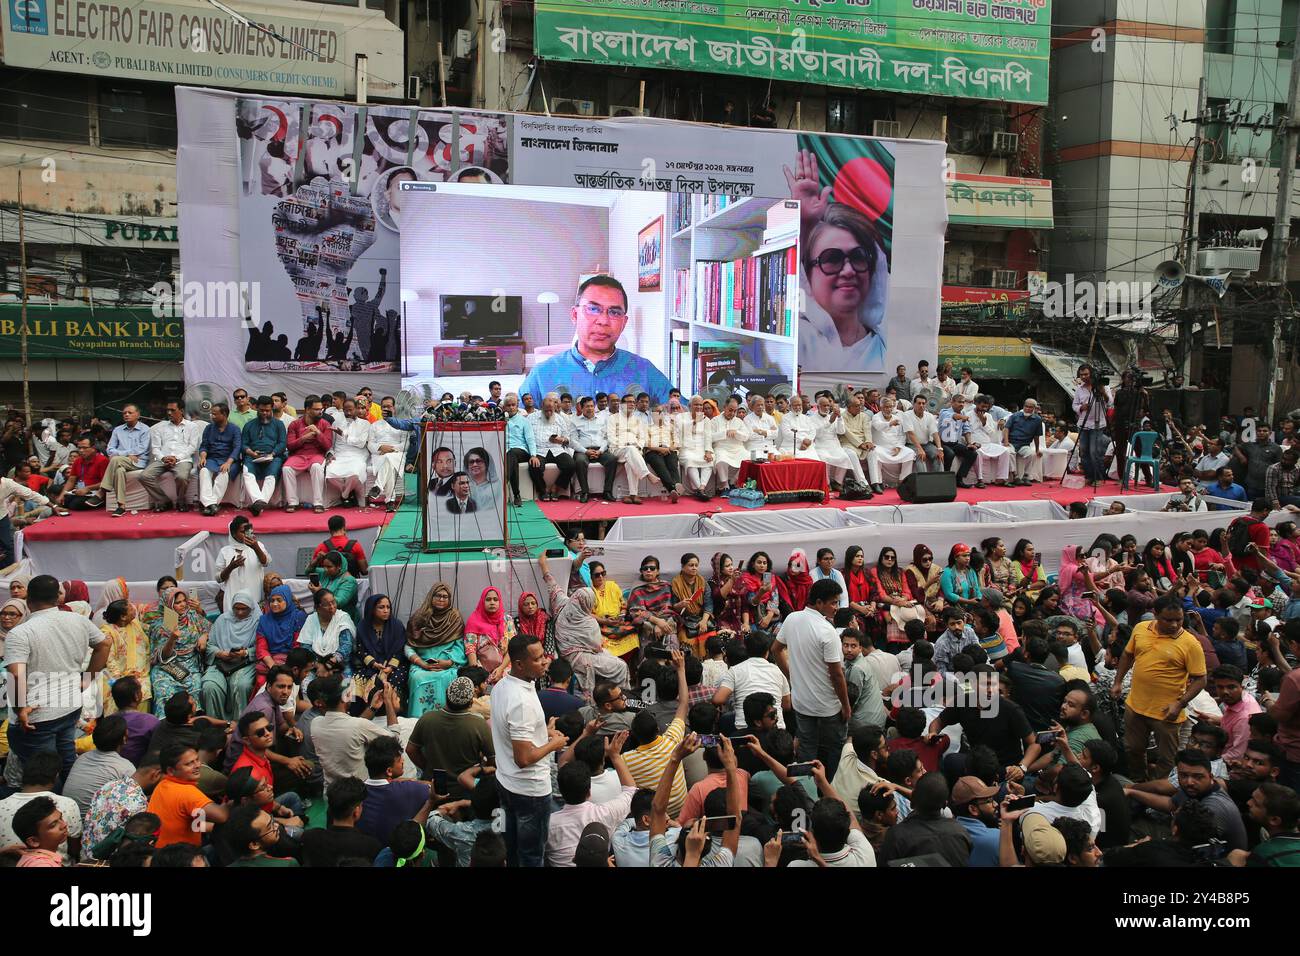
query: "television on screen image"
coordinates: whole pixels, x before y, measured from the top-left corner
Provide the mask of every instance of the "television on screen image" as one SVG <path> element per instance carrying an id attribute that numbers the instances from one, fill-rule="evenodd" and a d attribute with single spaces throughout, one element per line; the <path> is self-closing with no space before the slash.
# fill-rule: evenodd
<path id="1" fill-rule="evenodd" d="M 450 340 L 478 341 L 492 339 L 517 339 L 523 335 L 523 301 L 521 296 L 503 295 L 441 295 L 440 299 L 442 339 Z"/>

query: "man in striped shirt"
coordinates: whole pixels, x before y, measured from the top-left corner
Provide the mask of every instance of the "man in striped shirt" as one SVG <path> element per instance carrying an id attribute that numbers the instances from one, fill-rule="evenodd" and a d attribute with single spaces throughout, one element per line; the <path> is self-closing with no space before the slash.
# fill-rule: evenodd
<path id="1" fill-rule="evenodd" d="M 654 715 L 646 709 L 638 712 L 631 725 L 631 738 L 636 747 L 622 755 L 638 787 L 650 789 L 657 788 L 665 770 L 670 765 L 673 752 L 685 735 L 685 718 L 690 704 L 689 693 L 679 693 L 675 715 L 664 733 L 660 734 Z M 675 818 L 685 802 L 687 790 L 683 769 L 678 761 L 675 766 L 668 806 L 668 816 Z M 679 688 L 686 688 L 685 659 L 680 652 L 673 651 L 672 662 L 677 674 Z M 652 693 L 657 689 L 651 684 L 642 693 Z"/>

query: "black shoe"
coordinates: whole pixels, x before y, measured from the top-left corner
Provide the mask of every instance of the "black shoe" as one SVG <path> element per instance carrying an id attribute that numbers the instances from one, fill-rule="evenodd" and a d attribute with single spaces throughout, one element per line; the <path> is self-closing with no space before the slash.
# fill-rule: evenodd
<path id="1" fill-rule="evenodd" d="M 986 483 L 982 480 L 977 480 L 973 487 L 977 489 L 982 489 L 986 488 Z"/>
<path id="2" fill-rule="evenodd" d="M 125 509 L 119 505 L 112 513 L 112 517 L 123 517 L 126 513 Z"/>
<path id="3" fill-rule="evenodd" d="M 517 494 L 515 494 L 512 499 L 512 503 L 513 507 L 518 508 L 522 508 L 522 502 L 521 497 Z"/>
<path id="4" fill-rule="evenodd" d="M 884 493 L 885 491 L 883 484 L 879 483 L 875 483 L 870 486 L 873 494 L 879 495 Z"/>
<path id="5" fill-rule="evenodd" d="M 250 507 L 250 511 L 254 517 L 259 517 L 266 506 L 264 502 L 260 501 L 255 501 Z"/>
<path id="6" fill-rule="evenodd" d="M 586 492 L 580 492 L 577 497 L 578 503 L 582 504 L 586 504 L 589 500 L 590 495 Z"/>

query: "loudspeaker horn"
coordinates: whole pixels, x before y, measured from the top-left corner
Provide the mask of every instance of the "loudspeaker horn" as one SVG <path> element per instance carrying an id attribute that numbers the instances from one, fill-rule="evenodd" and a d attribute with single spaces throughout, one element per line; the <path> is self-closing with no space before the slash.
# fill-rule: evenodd
<path id="1" fill-rule="evenodd" d="M 1175 260 L 1166 260 L 1158 265 L 1154 271 L 1154 277 L 1157 283 L 1161 288 L 1170 290 L 1179 288 L 1184 282 L 1186 275 L 1184 267 Z"/>

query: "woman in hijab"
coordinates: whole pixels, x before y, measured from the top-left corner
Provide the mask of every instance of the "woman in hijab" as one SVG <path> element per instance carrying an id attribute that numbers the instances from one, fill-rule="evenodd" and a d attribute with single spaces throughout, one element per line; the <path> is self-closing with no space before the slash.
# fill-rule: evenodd
<path id="1" fill-rule="evenodd" d="M 276 665 L 285 663 L 289 651 L 295 644 L 306 619 L 306 614 L 296 605 L 290 587 L 282 584 L 272 590 L 267 600 L 267 609 L 259 618 L 256 630 L 255 654 L 256 658 L 254 690 L 260 689 L 270 668 Z"/>
<path id="2" fill-rule="evenodd" d="M 103 622 L 99 628 L 110 642 L 109 658 L 100 676 L 105 715 L 115 713 L 117 708 L 109 691 L 114 681 L 127 676 L 137 678 L 142 694 L 142 709 L 146 709 L 151 698 L 149 637 L 142 626 L 135 607 L 124 599 L 118 599 L 107 605 L 102 611 Z"/>
<path id="3" fill-rule="evenodd" d="M 629 591 L 626 615 L 628 620 L 638 628 L 642 647 L 649 643 L 660 643 L 672 650 L 677 650 L 677 628 L 672 601 L 672 592 L 669 584 L 660 579 L 660 562 L 655 556 L 646 556 L 640 566 L 641 581 Z M 553 601 L 551 613 L 555 613 Z"/>
<path id="4" fill-rule="evenodd" d="M 927 630 L 934 630 L 938 628 L 938 616 L 945 604 L 941 587 L 942 570 L 934 564 L 932 550 L 924 544 L 917 544 L 913 551 L 913 560 L 905 571 L 910 589 L 922 602 L 926 609 L 926 622 Z"/>
<path id="5" fill-rule="evenodd" d="M 11 598 L 0 605 L 0 661 L 3 661 L 5 640 L 9 632 L 23 622 L 29 616 L 26 601 L 19 598 Z"/>
<path id="6" fill-rule="evenodd" d="M 461 613 L 454 607 L 451 589 L 440 581 L 432 587 L 423 603 L 412 616 L 407 625 L 405 654 L 411 666 L 408 677 L 409 697 L 407 716 L 418 717 L 428 711 L 444 706 L 447 686 L 457 677 L 457 667 L 468 663 L 464 639 L 464 623 Z"/>
<path id="7" fill-rule="evenodd" d="M 213 623 L 209 637 L 210 664 L 203 675 L 200 692 L 201 706 L 207 715 L 224 720 L 236 720 L 252 696 L 255 675 L 255 654 L 260 616 L 256 596 L 247 590 L 236 592 L 227 602 L 228 609 Z"/>
<path id="8" fill-rule="evenodd" d="M 516 625 L 517 633 L 530 635 L 545 640 L 549 616 L 543 608 L 536 594 L 530 591 L 526 591 L 518 598 Z"/>
<path id="9" fill-rule="evenodd" d="M 149 633 L 151 670 L 149 675 L 153 693 L 155 716 L 164 717 L 164 705 L 176 693 L 183 690 L 195 698 L 200 697 L 203 653 L 208 641 L 209 623 L 190 600 L 184 591 L 177 587 L 167 590 L 162 597 L 163 606 L 175 612 L 177 621 L 175 629 L 168 630 L 165 613 L 160 614 Z"/>
<path id="10" fill-rule="evenodd" d="M 402 622 L 394 617 L 391 598 L 382 594 L 371 594 L 366 601 L 353 655 L 354 693 L 362 700 L 369 700 L 376 681 L 381 675 L 405 698 L 407 688 L 408 668 L 404 651 L 406 644 L 406 630 Z"/>
<path id="11" fill-rule="evenodd" d="M 318 589 L 313 594 L 315 613 L 308 615 L 298 637 L 298 645 L 311 650 L 318 660 L 328 666 L 333 673 L 340 673 L 346 678 L 351 676 L 351 661 L 355 638 L 356 628 L 350 616 L 340 608 L 334 594 L 328 590 Z"/>
<path id="12" fill-rule="evenodd" d="M 59 605 L 60 610 L 74 612 L 88 618 L 91 616 L 91 606 L 88 585 L 83 580 L 69 580 L 61 583 L 61 593 Z"/>
<path id="13" fill-rule="evenodd" d="M 680 645 L 692 647 L 697 657 L 704 658 L 704 645 L 708 637 L 714 632 L 711 626 L 714 608 L 710 585 L 699 572 L 700 561 L 697 554 L 687 553 L 682 556 L 680 573 L 673 578 L 670 586 L 674 600 L 672 604 L 678 623 L 678 640 Z"/>
<path id="14" fill-rule="evenodd" d="M 92 623 L 102 627 L 104 623 L 104 614 L 107 607 L 116 601 L 123 600 L 130 602 L 130 594 L 128 585 L 125 579 L 120 576 L 105 583 L 95 604 L 95 609 L 91 617 Z M 134 605 L 137 616 L 145 610 L 144 605 Z"/>
<path id="15" fill-rule="evenodd" d="M 11 577 L 9 583 L 9 593 L 11 598 L 21 599 L 25 601 L 27 594 L 27 586 L 31 579 L 32 575 L 25 573 L 18 573 Z"/>
<path id="16" fill-rule="evenodd" d="M 515 633 L 514 623 L 506 613 L 500 590 L 494 586 L 488 586 L 481 594 L 475 609 L 467 620 L 465 627 L 465 641 L 467 658 L 470 665 L 484 668 L 489 674 L 488 684 L 495 684 L 504 674 L 507 668 L 506 646 Z"/>
<path id="17" fill-rule="evenodd" d="M 590 703 L 597 680 L 608 680 L 616 683 L 626 691 L 630 688 L 628 665 L 604 649 L 602 633 L 594 615 L 595 596 L 591 588 L 579 588 L 568 596 L 549 571 L 544 553 L 537 558 L 549 591 L 551 613 L 554 617 L 556 642 L 561 657 L 570 663 L 579 688 L 578 694 Z"/>
<path id="18" fill-rule="evenodd" d="M 780 597 L 782 618 L 793 612 L 805 609 L 807 604 L 807 596 L 813 582 L 810 572 L 810 567 L 806 553 L 803 549 L 793 549 L 788 561 L 786 573 L 777 577 L 776 586 Z"/>
<path id="19" fill-rule="evenodd" d="M 279 573 L 273 571 L 269 571 L 263 574 L 260 609 L 264 612 L 268 606 L 270 595 L 274 589 L 284 584 L 283 580 Z"/>
<path id="20" fill-rule="evenodd" d="M 308 585 L 314 595 L 323 591 L 332 593 L 336 600 L 337 608 L 351 618 L 357 614 L 357 600 L 358 588 L 356 579 L 349 573 L 346 561 L 338 551 L 331 551 L 322 558 L 319 575 L 319 583 Z"/>
<path id="21" fill-rule="evenodd" d="M 218 553 L 215 565 L 216 579 L 223 592 L 223 597 L 243 591 L 256 594 L 256 590 L 262 583 L 266 566 L 271 563 L 271 556 L 256 536 L 251 520 L 243 514 L 234 517 L 229 523 L 227 542 Z M 219 605 L 225 607 L 224 600 Z"/>

